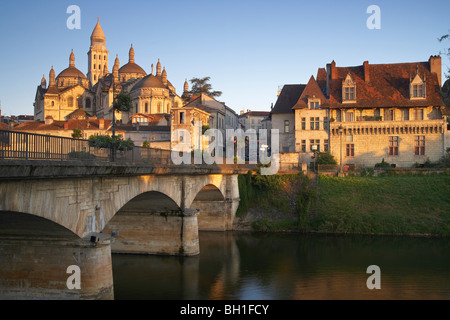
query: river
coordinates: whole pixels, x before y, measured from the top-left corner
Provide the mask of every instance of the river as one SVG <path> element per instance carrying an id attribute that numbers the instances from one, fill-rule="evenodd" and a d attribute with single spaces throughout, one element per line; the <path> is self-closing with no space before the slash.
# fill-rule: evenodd
<path id="1" fill-rule="evenodd" d="M 276 234 L 237 232 L 200 232 L 200 255 L 192 257 L 152 256 L 112 254 L 115 300 L 322 300 L 429 300 L 450 300 L 450 239 L 413 237 L 379 236 Z M 366 270 L 372 265 L 379 266 L 379 289 L 368 289 L 367 280 L 373 275 Z"/>

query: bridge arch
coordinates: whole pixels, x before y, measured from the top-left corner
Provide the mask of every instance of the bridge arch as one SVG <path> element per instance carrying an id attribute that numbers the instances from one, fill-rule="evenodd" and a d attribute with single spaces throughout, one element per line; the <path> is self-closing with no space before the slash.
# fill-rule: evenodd
<path id="1" fill-rule="evenodd" d="M 0 211 L 0 237 L 3 239 L 7 238 L 13 240 L 13 239 L 30 240 L 36 239 L 43 240 L 59 240 L 72 241 L 80 239 L 74 232 L 55 222 L 46 218 L 27 213 L 4 211 Z"/>

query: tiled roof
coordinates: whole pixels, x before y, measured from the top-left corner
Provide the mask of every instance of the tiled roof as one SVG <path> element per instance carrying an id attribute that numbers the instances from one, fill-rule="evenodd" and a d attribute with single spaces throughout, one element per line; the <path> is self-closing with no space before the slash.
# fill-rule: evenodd
<path id="1" fill-rule="evenodd" d="M 54 121 L 49 124 L 45 124 L 45 122 L 37 121 L 28 121 L 21 124 L 15 127 L 14 130 L 21 131 L 36 131 L 63 130 L 71 130 L 75 129 L 88 130 L 99 130 L 99 122 L 102 121 L 104 122 L 104 130 L 109 129 L 111 124 L 111 120 L 103 119 L 95 119 L 81 120 L 71 119 L 67 121 Z"/>
<path id="2" fill-rule="evenodd" d="M 335 67 L 337 75 L 334 79 L 330 79 L 330 108 L 349 108 L 402 107 L 442 106 L 443 102 L 439 92 L 439 82 L 436 74 L 431 72 L 429 62 L 418 62 L 416 63 L 380 64 L 367 64 L 369 75 L 369 81 L 365 82 L 365 76 L 364 65 L 352 67 Z M 411 79 L 415 77 L 417 71 L 421 78 L 426 81 L 426 99 L 410 100 L 410 85 Z M 349 73 L 356 84 L 356 104 L 348 103 L 342 103 L 342 83 Z"/>
<path id="3" fill-rule="evenodd" d="M 293 111 L 292 109 L 299 99 L 302 93 L 306 86 L 307 85 L 301 84 L 297 84 L 295 85 L 284 85 L 284 86 L 277 100 L 273 109 L 272 108 L 271 114 L 292 113 Z"/>
<path id="4" fill-rule="evenodd" d="M 296 104 L 294 105 L 293 109 L 297 109 L 308 108 L 308 99 L 311 98 L 317 98 L 321 100 L 321 106 L 327 106 L 327 100 L 324 95 L 321 89 L 316 81 L 312 75 L 309 81 Z"/>
<path id="5" fill-rule="evenodd" d="M 259 111 L 251 111 L 244 113 L 240 115 L 239 114 L 239 118 L 246 117 L 253 117 L 251 116 L 258 117 L 264 117 L 269 115 L 270 113 L 271 112 Z"/>

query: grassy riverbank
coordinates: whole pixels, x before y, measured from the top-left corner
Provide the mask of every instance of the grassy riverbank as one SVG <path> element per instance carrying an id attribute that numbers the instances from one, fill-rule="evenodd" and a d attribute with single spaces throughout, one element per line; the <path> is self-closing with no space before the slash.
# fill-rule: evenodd
<path id="1" fill-rule="evenodd" d="M 247 182 L 242 192 L 247 193 L 250 189 L 250 198 L 244 199 L 244 204 L 240 209 L 238 216 L 244 222 L 247 216 L 247 226 L 251 220 L 254 231 L 292 231 L 379 234 L 424 234 L 444 236 L 450 236 L 450 175 L 436 175 L 389 176 L 379 177 L 356 177 L 338 178 L 319 176 L 317 180 L 317 190 L 311 187 L 311 181 L 302 175 L 275 176 L 266 178 L 272 182 L 268 184 L 256 176 L 240 178 L 240 183 Z M 309 210 L 318 195 L 314 210 Z M 261 194 L 260 189 L 266 189 Z"/>

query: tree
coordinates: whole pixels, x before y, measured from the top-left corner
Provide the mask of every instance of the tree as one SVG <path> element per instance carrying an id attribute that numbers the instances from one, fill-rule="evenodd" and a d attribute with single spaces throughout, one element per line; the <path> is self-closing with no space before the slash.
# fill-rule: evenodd
<path id="1" fill-rule="evenodd" d="M 117 94 L 114 104 L 115 111 L 116 110 L 122 112 L 128 112 L 131 110 L 132 106 L 132 101 L 131 97 L 129 93 L 123 92 L 125 93 L 121 93 Z"/>
<path id="2" fill-rule="evenodd" d="M 192 85 L 192 90 L 191 88 L 190 95 L 192 96 L 199 95 L 203 93 L 214 98 L 219 97 L 222 95 L 222 91 L 213 91 L 212 86 L 209 82 L 210 81 L 210 77 L 205 77 L 203 78 L 192 78 L 190 81 Z"/>
<path id="3" fill-rule="evenodd" d="M 78 139 L 82 138 L 83 135 L 81 129 L 77 128 L 76 128 L 74 129 L 73 130 L 72 136 L 74 139 Z"/>
<path id="4" fill-rule="evenodd" d="M 447 72 L 445 75 L 448 80 L 443 82 L 442 88 L 440 92 L 444 100 L 445 105 L 448 107 L 450 106 L 450 68 L 447 68 Z M 450 39 L 450 31 L 446 34 L 442 36 L 437 40 L 440 42 Z M 450 48 L 447 48 L 445 52 L 440 52 L 440 54 L 444 55 L 450 58 Z"/>

